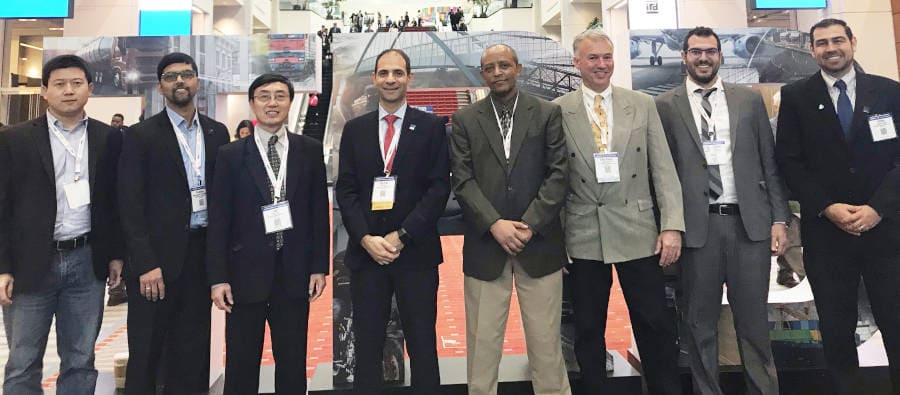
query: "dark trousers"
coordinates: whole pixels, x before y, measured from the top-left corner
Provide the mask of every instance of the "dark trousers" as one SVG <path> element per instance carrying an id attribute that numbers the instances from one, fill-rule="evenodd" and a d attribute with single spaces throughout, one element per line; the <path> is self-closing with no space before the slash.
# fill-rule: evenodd
<path id="1" fill-rule="evenodd" d="M 236 303 L 226 318 L 226 363 L 224 393 L 238 395 L 258 393 L 260 364 L 263 346 L 266 320 L 269 323 L 275 367 L 275 394 L 306 394 L 306 366 L 309 301 L 305 298 L 292 298 L 287 294 L 281 281 L 282 276 L 277 273 L 268 300 L 254 303 Z M 279 253 L 277 260 L 281 261 Z"/>
<path id="2" fill-rule="evenodd" d="M 437 267 L 405 267 L 386 265 L 378 267 L 367 267 L 352 273 L 351 288 L 353 311 L 353 330 L 355 339 L 356 363 L 354 378 L 354 391 L 358 394 L 379 394 L 383 383 L 382 358 L 385 341 L 385 330 L 390 317 L 392 296 L 395 294 L 411 367 L 411 383 L 414 394 L 440 394 L 440 376 L 437 358 L 435 329 L 437 294 L 439 278 Z"/>
<path id="3" fill-rule="evenodd" d="M 135 273 L 127 275 L 128 309 L 127 317 L 129 357 L 126 376 L 126 394 L 155 394 L 157 385 L 165 383 L 165 394 L 191 394 L 206 393 L 209 388 L 210 320 L 211 298 L 205 270 L 205 232 L 191 233 L 187 248 L 186 258 L 180 276 L 176 279 L 165 278 L 165 299 L 152 302 L 140 294 L 139 274 Z M 161 382 L 157 381 L 158 373 L 162 373 Z"/>
<path id="4" fill-rule="evenodd" d="M 632 326 L 641 358 L 641 364 L 650 394 L 681 394 L 678 370 L 678 350 L 676 339 L 674 314 L 666 305 L 663 275 L 658 255 L 645 258 L 614 264 L 628 308 Z M 577 333 L 575 352 L 581 371 L 581 386 L 576 388 L 578 394 L 600 394 L 609 392 L 604 386 L 606 375 L 606 346 L 605 335 L 610 289 L 613 281 L 611 265 L 598 261 L 573 259 L 573 264 L 568 266 L 573 286 L 573 294 Z"/>
<path id="5" fill-rule="evenodd" d="M 828 224 L 820 224 L 834 229 L 812 229 L 810 225 L 804 228 L 804 242 L 811 245 L 804 249 L 804 258 L 817 309 L 827 365 L 832 375 L 837 394 L 854 394 L 859 392 L 858 359 L 855 337 L 858 315 L 858 286 L 862 277 L 876 323 L 883 337 L 894 394 L 900 394 L 900 245 L 889 246 L 890 237 L 882 233 L 877 248 L 867 238 L 880 235 L 869 235 L 865 233 L 860 237 L 851 236 Z M 889 219 L 869 232 L 900 232 L 900 226 Z M 823 242 L 814 238 L 823 236 L 832 242 Z"/>
<path id="6" fill-rule="evenodd" d="M 727 296 L 734 318 L 734 326 L 748 391 L 752 394 L 778 394 L 779 386 L 770 343 L 767 310 L 767 301 L 771 263 L 770 239 L 751 241 L 747 235 L 740 216 L 710 214 L 708 235 L 705 245 L 699 248 L 685 248 L 680 260 L 681 282 L 685 301 L 683 317 L 685 332 L 682 337 L 688 351 L 694 389 L 695 393 L 703 395 L 723 395 L 719 379 L 718 324 L 722 302 L 723 284 L 727 284 Z"/>

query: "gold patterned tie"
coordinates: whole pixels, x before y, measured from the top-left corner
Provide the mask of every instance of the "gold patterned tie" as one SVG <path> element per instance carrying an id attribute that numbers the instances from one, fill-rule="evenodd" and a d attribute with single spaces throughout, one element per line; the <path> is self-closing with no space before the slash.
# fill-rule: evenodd
<path id="1" fill-rule="evenodd" d="M 593 109 L 597 117 L 599 124 L 592 119 L 591 123 L 594 137 L 594 140 L 599 152 L 607 152 L 607 147 L 605 143 L 608 130 L 607 116 L 601 104 L 603 97 L 600 95 L 596 95 L 594 99 L 594 104 Z"/>

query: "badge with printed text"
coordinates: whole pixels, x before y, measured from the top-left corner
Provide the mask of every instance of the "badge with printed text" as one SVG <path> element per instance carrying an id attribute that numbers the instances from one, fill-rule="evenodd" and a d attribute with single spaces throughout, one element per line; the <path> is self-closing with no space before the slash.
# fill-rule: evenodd
<path id="1" fill-rule="evenodd" d="M 395 194 L 397 179 L 394 175 L 387 177 L 376 177 L 373 182 L 372 199 L 372 210 L 375 211 L 392 209 L 395 199 Z"/>
<path id="2" fill-rule="evenodd" d="M 79 180 L 64 186 L 64 190 L 69 208 L 74 209 L 90 204 L 90 188 L 88 180 Z"/>
<path id="3" fill-rule="evenodd" d="M 207 198 L 206 191 L 205 187 L 196 187 L 190 190 L 191 195 L 192 209 L 192 213 L 201 212 L 207 210 Z"/>
<path id="4" fill-rule="evenodd" d="M 620 182 L 619 165 L 619 159 L 616 152 L 609 152 L 607 153 L 594 153 L 593 155 L 595 167 L 596 178 L 598 183 Z"/>
<path id="5" fill-rule="evenodd" d="M 727 150 L 727 146 L 724 140 L 711 140 L 709 141 L 704 141 L 703 144 L 704 154 L 708 165 L 721 165 L 726 164 L 728 151 Z"/>
<path id="6" fill-rule="evenodd" d="M 877 114 L 869 116 L 868 120 L 873 142 L 877 142 L 897 138 L 897 135 L 892 116 L 889 112 L 885 114 Z"/>
<path id="7" fill-rule="evenodd" d="M 263 206 L 262 211 L 266 234 L 269 234 L 290 229 L 293 227 L 289 201 L 282 201 L 277 203 Z"/>

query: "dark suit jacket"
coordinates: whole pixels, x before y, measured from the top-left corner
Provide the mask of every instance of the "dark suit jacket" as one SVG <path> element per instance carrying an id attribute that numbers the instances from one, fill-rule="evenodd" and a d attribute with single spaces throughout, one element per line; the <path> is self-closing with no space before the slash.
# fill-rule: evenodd
<path id="1" fill-rule="evenodd" d="M 311 138 L 288 133 L 289 145 L 285 193 L 290 206 L 293 228 L 285 231 L 280 263 L 275 261 L 276 254 L 274 234 L 266 235 L 261 208 L 272 203 L 265 166 L 253 138 L 242 139 L 221 147 L 218 154 L 216 179 L 212 185 L 214 199 L 209 200 L 209 223 L 207 235 L 207 271 L 209 284 L 230 283 L 235 303 L 250 303 L 263 301 L 268 298 L 276 274 L 283 276 L 280 280 L 290 296 L 306 300 L 310 274 L 329 272 L 330 241 L 329 208 L 322 144 Z"/>
<path id="2" fill-rule="evenodd" d="M 43 116 L 0 130 L 0 273 L 13 273 L 16 292 L 30 292 L 38 287 L 48 271 L 55 251 L 53 236 L 57 214 L 55 176 L 47 117 Z M 100 121 L 89 119 L 87 128 L 88 142 L 89 179 L 91 196 L 91 231 L 88 238 L 92 248 L 94 270 L 97 278 L 102 280 L 107 277 L 109 260 L 123 258 L 121 234 L 115 195 L 115 173 L 121 142 L 121 134 Z"/>
<path id="3" fill-rule="evenodd" d="M 750 240 L 759 241 L 770 239 L 772 222 L 790 223 L 790 216 L 782 181 L 778 173 L 774 155 L 774 141 L 765 106 L 760 95 L 748 88 L 739 85 L 723 83 L 728 109 L 734 179 L 740 213 L 744 228 Z M 683 84 L 655 98 L 656 104 L 682 186 L 685 224 L 684 246 L 691 248 L 703 247 L 707 239 L 709 211 L 709 178 L 706 160 L 685 85 Z"/>
<path id="4" fill-rule="evenodd" d="M 508 255 L 490 234 L 490 226 L 499 219 L 522 221 L 529 225 L 535 234 L 517 258 L 530 277 L 539 277 L 558 271 L 566 261 L 563 237 L 559 214 L 566 196 L 568 171 L 566 142 L 561 123 L 561 111 L 558 105 L 531 96 L 520 91 L 517 108 L 513 116 L 513 128 L 509 161 L 505 158 L 502 139 L 489 96 L 454 113 L 450 143 L 453 190 L 463 210 L 466 227 L 464 238 L 463 258 L 464 274 L 485 281 L 496 279 L 501 273 Z"/>
<path id="5" fill-rule="evenodd" d="M 371 211 L 373 178 L 383 176 L 384 165 L 380 150 L 378 128 L 379 122 L 377 110 L 351 120 L 344 127 L 340 147 L 339 175 L 335 187 L 335 196 L 349 235 L 345 263 L 352 270 L 379 266 L 359 243 L 366 234 L 382 236 L 403 227 L 412 239 L 392 265 L 436 266 L 444 260 L 436 224 L 445 207 L 449 193 L 449 156 L 444 125 L 439 118 L 411 107 L 407 107 L 392 172 L 398 178 L 394 207 L 390 210 Z"/>
<path id="6" fill-rule="evenodd" d="M 125 274 L 133 278 L 160 266 L 165 281 L 171 281 L 179 277 L 184 262 L 189 234 L 191 209 L 191 199 L 180 149 L 170 120 L 164 111 L 127 129 L 124 135 L 118 182 L 120 212 L 128 253 Z M 225 126 L 201 114 L 199 120 L 203 133 L 205 148 L 205 178 L 208 202 L 216 198 L 209 187 L 213 182 L 217 148 L 230 140 Z"/>
<path id="7" fill-rule="evenodd" d="M 893 115 L 895 128 L 900 130 L 900 84 L 886 78 L 857 72 L 856 100 L 852 125 L 852 141 L 846 141 L 822 75 L 818 72 L 809 78 L 783 87 L 777 134 L 776 155 L 779 166 L 789 188 L 800 202 L 804 246 L 816 246 L 840 241 L 845 233 L 841 231 L 820 213 L 831 203 L 866 204 L 874 208 L 884 218 L 879 225 L 863 234 L 862 239 L 874 253 L 890 251 L 895 254 L 900 244 L 900 225 L 897 220 L 900 209 L 900 140 L 895 139 L 873 142 L 868 123 L 868 115 L 889 113 Z"/>

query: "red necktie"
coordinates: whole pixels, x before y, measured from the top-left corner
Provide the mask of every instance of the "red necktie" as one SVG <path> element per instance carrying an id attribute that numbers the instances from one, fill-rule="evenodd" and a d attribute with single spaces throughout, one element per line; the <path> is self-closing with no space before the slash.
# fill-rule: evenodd
<path id="1" fill-rule="evenodd" d="M 387 123 L 387 128 L 383 145 L 383 154 L 385 157 L 387 162 L 385 168 L 388 173 L 391 171 L 392 167 L 393 160 L 396 155 L 393 155 L 389 158 L 387 158 L 388 153 L 395 134 L 394 122 L 397 120 L 398 116 L 392 114 L 384 116 L 384 119 Z"/>

